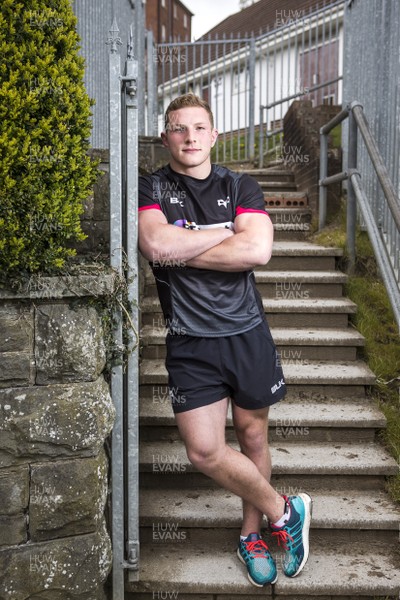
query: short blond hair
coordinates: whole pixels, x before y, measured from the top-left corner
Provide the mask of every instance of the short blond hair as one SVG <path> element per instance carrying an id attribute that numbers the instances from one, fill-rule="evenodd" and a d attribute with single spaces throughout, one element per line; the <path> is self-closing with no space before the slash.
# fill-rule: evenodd
<path id="1" fill-rule="evenodd" d="M 171 101 L 165 112 L 165 131 L 167 131 L 169 127 L 170 123 L 169 116 L 171 112 L 178 110 L 182 108 L 191 107 L 200 107 L 205 109 L 208 113 L 212 129 L 214 128 L 214 121 L 213 114 L 209 105 L 206 101 L 192 93 L 188 93 L 177 97 Z"/>

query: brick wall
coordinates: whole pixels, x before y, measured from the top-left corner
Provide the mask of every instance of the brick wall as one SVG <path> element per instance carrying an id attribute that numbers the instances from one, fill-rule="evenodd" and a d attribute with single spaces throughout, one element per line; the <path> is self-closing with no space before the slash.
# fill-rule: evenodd
<path id="1" fill-rule="evenodd" d="M 314 219 L 318 217 L 319 179 L 319 129 L 341 110 L 341 106 L 323 105 L 313 107 L 311 101 L 294 101 L 285 116 L 284 121 L 284 141 L 281 151 L 285 164 L 291 167 L 295 174 L 296 182 L 302 191 L 307 191 Z M 340 148 L 333 148 L 330 141 L 328 156 L 328 176 L 342 171 L 342 153 Z M 328 187 L 328 218 L 336 212 L 340 206 L 341 190 L 341 184 L 335 184 Z"/>
<path id="2" fill-rule="evenodd" d="M 147 0 L 146 5 L 146 28 L 153 31 L 155 42 L 160 43 L 164 41 L 169 42 L 178 41 L 178 37 L 182 41 L 191 41 L 191 13 L 181 2 L 174 0 L 164 0 L 165 7 L 160 0 Z M 162 29 L 163 25 L 165 29 L 166 39 L 162 40 Z M 186 13 L 186 28 L 185 25 L 184 16 Z"/>

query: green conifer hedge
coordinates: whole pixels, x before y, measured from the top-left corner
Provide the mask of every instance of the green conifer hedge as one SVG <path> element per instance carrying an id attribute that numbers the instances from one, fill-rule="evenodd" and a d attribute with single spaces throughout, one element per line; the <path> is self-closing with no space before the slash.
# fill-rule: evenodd
<path id="1" fill-rule="evenodd" d="M 1 0 L 0 11 L 0 272 L 3 279 L 23 273 L 48 272 L 63 266 L 66 259 L 75 253 L 68 247 L 69 241 L 84 239 L 79 220 L 83 205 L 98 174 L 96 164 L 92 162 L 87 153 L 89 147 L 91 103 L 86 93 L 83 81 L 84 63 L 78 52 L 78 37 L 76 31 L 76 20 L 69 0 Z"/>

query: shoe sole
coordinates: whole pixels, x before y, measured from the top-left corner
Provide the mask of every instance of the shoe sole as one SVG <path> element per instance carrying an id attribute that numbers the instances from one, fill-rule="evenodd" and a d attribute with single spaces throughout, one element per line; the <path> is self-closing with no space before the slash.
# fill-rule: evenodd
<path id="1" fill-rule="evenodd" d="M 302 529 L 302 539 L 303 543 L 304 553 L 303 559 L 298 569 L 295 574 L 289 576 L 290 578 L 294 578 L 301 572 L 305 565 L 308 559 L 309 553 L 309 532 L 311 520 L 312 512 L 312 500 L 310 496 L 306 493 L 299 493 L 297 496 L 303 500 L 305 507 L 305 518 L 304 523 Z"/>
<path id="2" fill-rule="evenodd" d="M 249 572 L 247 570 L 247 575 L 250 582 L 255 586 L 261 588 L 267 585 L 272 584 L 270 585 L 275 584 L 278 578 L 278 574 L 274 580 L 270 582 L 266 582 L 265 584 L 260 584 L 255 582 L 251 577 Z M 237 549 L 237 555 L 240 560 L 246 567 L 247 568 L 246 562 L 245 561 L 241 555 L 239 549 Z"/>

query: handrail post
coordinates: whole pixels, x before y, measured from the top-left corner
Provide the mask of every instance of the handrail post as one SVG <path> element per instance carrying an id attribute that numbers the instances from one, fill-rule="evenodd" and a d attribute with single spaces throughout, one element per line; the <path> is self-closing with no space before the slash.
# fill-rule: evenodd
<path id="1" fill-rule="evenodd" d="M 328 135 L 320 131 L 320 174 L 319 197 L 319 231 L 324 227 L 326 223 L 327 205 L 327 187 L 320 183 L 327 177 L 328 171 L 327 167 L 328 161 Z"/>
<path id="2" fill-rule="evenodd" d="M 252 163 L 254 161 L 255 151 L 255 104 L 255 76 L 256 54 L 256 50 L 255 39 L 253 36 L 250 41 L 249 73 L 249 159 Z"/>
<path id="3" fill-rule="evenodd" d="M 356 249 L 356 231 L 357 209 L 356 198 L 351 177 L 348 181 L 347 200 L 347 232 L 346 236 L 347 242 L 347 247 L 349 262 L 349 273 L 351 274 L 355 271 Z M 348 139 L 348 170 L 357 169 L 357 124 L 351 109 L 349 112 Z"/>
<path id="4" fill-rule="evenodd" d="M 122 153 L 121 130 L 121 66 L 120 55 L 118 46 L 122 45 L 116 20 L 114 18 L 107 42 L 110 46 L 109 61 L 109 126 L 110 162 L 110 265 L 122 278 Z M 113 600 L 124 600 L 124 463 L 123 406 L 123 374 L 121 365 L 112 367 L 111 376 L 111 392 L 116 414 L 112 435 L 112 456 L 111 460 L 112 476 L 112 536 L 113 558 Z M 115 328 L 113 333 L 116 346 L 121 350 L 123 345 L 122 328 L 122 315 L 120 309 L 116 309 L 114 313 Z"/>
<path id="5" fill-rule="evenodd" d="M 135 32 L 135 53 L 136 59 L 140 68 L 138 74 L 138 109 L 142 117 L 139 123 L 139 131 L 140 135 L 145 135 L 145 120 L 144 116 L 145 112 L 145 33 L 146 27 L 145 23 L 146 5 L 146 0 L 135 0 L 134 4 L 135 14 L 134 20 Z"/>
<path id="6" fill-rule="evenodd" d="M 155 120 L 157 115 L 155 91 L 156 87 L 155 82 L 156 73 L 154 61 L 154 38 L 152 29 L 146 32 L 147 65 L 147 135 L 151 136 L 155 135 Z"/>
<path id="7" fill-rule="evenodd" d="M 130 352 L 127 363 L 126 376 L 125 414 L 127 418 L 126 431 L 126 467 L 127 481 L 126 485 L 127 503 L 127 561 L 131 572 L 130 580 L 138 580 L 139 574 L 139 383 L 139 347 L 138 332 L 139 328 L 138 317 L 139 292 L 138 279 L 138 127 L 138 103 L 140 96 L 138 92 L 138 63 L 133 54 L 133 32 L 131 27 L 126 66 L 125 84 L 126 128 L 126 213 L 125 217 L 126 229 L 126 248 L 127 262 L 126 271 L 130 309 L 129 348 Z"/>
<path id="8" fill-rule="evenodd" d="M 263 111 L 264 107 L 260 104 L 259 119 L 259 169 L 263 169 L 263 126 L 264 128 L 263 119 Z"/>

